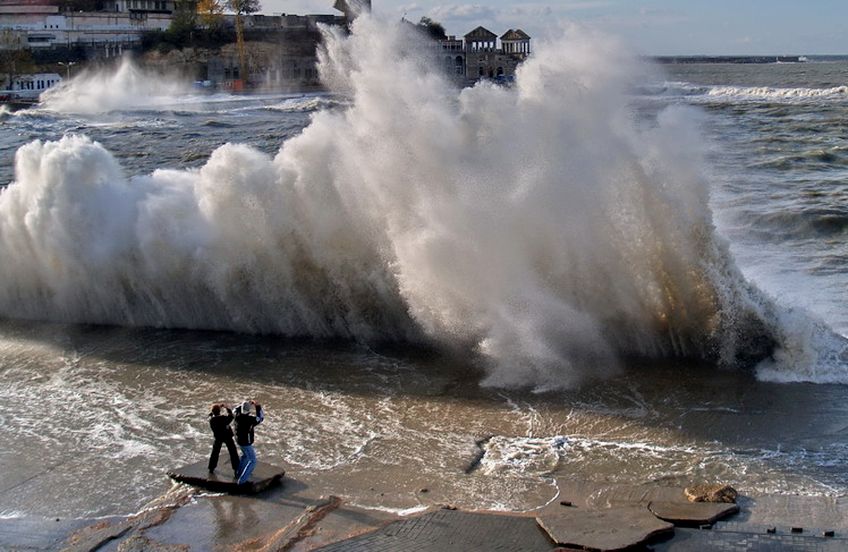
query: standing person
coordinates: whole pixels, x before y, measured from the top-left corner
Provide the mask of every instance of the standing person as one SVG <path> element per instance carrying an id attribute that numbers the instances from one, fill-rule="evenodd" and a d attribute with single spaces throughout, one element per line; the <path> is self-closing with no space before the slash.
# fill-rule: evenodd
<path id="1" fill-rule="evenodd" d="M 235 414 L 235 424 L 236 440 L 242 451 L 242 454 L 237 475 L 237 480 L 239 484 L 247 483 L 256 465 L 256 455 L 253 447 L 254 439 L 254 427 L 259 424 L 264 420 L 264 414 L 261 405 L 253 400 L 249 401 L 244 401 L 240 406 L 236 407 Z M 250 414 L 251 406 L 255 406 L 256 412 L 255 416 Z"/>
<path id="2" fill-rule="evenodd" d="M 217 467 L 221 445 L 225 444 L 229 453 L 231 465 L 236 477 L 238 474 L 239 458 L 235 444 L 233 439 L 234 435 L 230 425 L 234 418 L 233 413 L 229 407 L 224 404 L 214 404 L 209 415 L 209 423 L 214 436 L 214 442 L 208 465 L 209 472 L 214 472 Z M 226 415 L 220 414 L 223 407 L 226 411 Z"/>

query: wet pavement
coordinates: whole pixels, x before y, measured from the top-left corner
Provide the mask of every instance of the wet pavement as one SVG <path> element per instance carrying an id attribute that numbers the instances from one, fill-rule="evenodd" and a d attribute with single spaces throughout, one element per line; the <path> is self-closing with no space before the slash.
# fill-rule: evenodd
<path id="1" fill-rule="evenodd" d="M 738 511 L 725 520 L 695 528 L 690 524 L 712 506 L 687 503 L 681 488 L 648 486 L 618 487 L 559 481 L 560 498 L 534 511 L 521 512 L 464 511 L 433 503 L 420 513 L 367 509 L 295 479 L 286 478 L 281 486 L 250 497 L 214 494 L 179 484 L 134 516 L 71 520 L 34 518 L 0 519 L 0 549 L 23 551 L 65 550 L 69 552 L 146 550 L 151 552 L 257 550 L 378 552 L 382 551 L 457 552 L 522 550 L 527 552 L 557 550 L 557 541 L 569 546 L 601 550 L 629 547 L 666 552 L 713 550 L 730 551 L 848 551 L 848 506 L 842 498 L 779 495 L 767 496 L 740 496 Z M 641 512 L 636 518 L 650 517 L 649 504 L 662 500 L 666 509 L 678 504 L 680 513 L 690 512 L 692 519 L 679 516 L 672 531 L 662 534 L 633 532 L 632 541 L 620 541 L 632 520 L 615 512 Z"/>
<path id="2" fill-rule="evenodd" d="M 412 552 L 461 550 L 466 552 L 511 551 L 520 550 L 529 552 L 553 550 L 554 544 L 540 528 L 533 518 L 513 516 L 491 515 L 443 509 L 410 519 L 398 521 L 372 533 L 320 548 L 320 552 L 395 552 L 400 550 Z"/>

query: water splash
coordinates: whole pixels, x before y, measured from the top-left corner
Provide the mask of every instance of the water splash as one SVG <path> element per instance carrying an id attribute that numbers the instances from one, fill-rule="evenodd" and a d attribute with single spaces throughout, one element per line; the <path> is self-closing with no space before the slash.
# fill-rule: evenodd
<path id="1" fill-rule="evenodd" d="M 83 114 L 96 114 L 114 111 L 143 109 L 170 104 L 176 96 L 185 94 L 190 91 L 189 83 L 175 76 L 169 76 L 138 67 L 129 57 L 124 57 L 116 68 L 102 68 L 84 71 L 70 79 L 42 93 L 40 100 L 40 108 L 62 113 Z"/>
<path id="2" fill-rule="evenodd" d="M 432 50 L 402 29 L 363 15 L 347 37 L 328 30 L 320 64 L 323 81 L 353 100 L 346 108 L 318 112 L 300 135 L 285 142 L 275 159 L 242 145 L 225 144 L 197 171 L 156 170 L 152 175 L 129 178 L 105 147 L 82 136 L 27 144 L 16 153 L 16 181 L 0 194 L 0 257 L 15 260 L 0 264 L 0 315 L 32 318 L 167 327 L 208 328 L 287 335 L 426 342 L 481 354 L 489 367 L 488 385 L 559 388 L 617 371 L 621 356 L 687 356 L 732 365 L 753 363 L 767 356 L 781 335 L 773 305 L 743 279 L 713 227 L 694 112 L 676 107 L 663 113 L 652 130 L 635 127 L 625 92 L 649 70 L 612 40 L 574 30 L 565 38 L 542 45 L 519 70 L 514 89 L 484 83 L 458 92 L 426 54 Z"/>

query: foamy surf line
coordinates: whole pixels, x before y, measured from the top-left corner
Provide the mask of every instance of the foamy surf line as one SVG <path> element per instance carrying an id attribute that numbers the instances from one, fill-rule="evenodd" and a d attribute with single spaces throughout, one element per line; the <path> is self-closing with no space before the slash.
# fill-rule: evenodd
<path id="1" fill-rule="evenodd" d="M 321 78 L 334 92 L 352 98 L 349 107 L 316 112 L 301 134 L 285 142 L 273 158 L 245 145 L 228 144 L 215 151 L 204 166 L 193 171 L 158 170 L 147 176 L 128 178 L 107 147 L 77 135 L 54 142 L 33 141 L 16 152 L 15 181 L 0 194 L 0 258 L 16 260 L 0 264 L 0 315 L 75 322 L 180 328 L 198 328 L 375 342 L 402 341 L 470 351 L 488 367 L 487 385 L 532 387 L 544 391 L 618 373 L 622 356 L 699 358 L 725 366 L 752 366 L 788 343 L 803 349 L 818 342 L 791 339 L 793 329 L 781 326 L 777 306 L 743 278 L 723 241 L 715 235 L 703 166 L 704 148 L 688 109 L 675 106 L 660 113 L 656 128 L 637 129 L 627 108 L 628 88 L 649 70 L 612 39 L 573 29 L 566 38 L 544 44 L 519 68 L 513 89 L 484 83 L 457 92 L 427 48 L 401 26 L 365 16 L 357 20 L 349 37 L 328 29 L 320 56 Z M 145 79 L 124 67 L 113 77 L 147 91 Z M 97 104 L 121 105 L 109 96 Z"/>
<path id="2" fill-rule="evenodd" d="M 325 95 L 316 95 L 294 98 L 288 98 L 279 103 L 271 105 L 266 105 L 265 108 L 272 111 L 293 112 L 301 112 L 316 111 L 321 109 L 343 107 L 348 105 L 345 100 L 337 96 L 333 97 Z"/>
<path id="3" fill-rule="evenodd" d="M 793 101 L 809 99 L 833 99 L 848 100 L 848 86 L 842 86 L 826 88 L 805 88 L 801 87 L 791 88 L 759 87 L 715 86 L 708 89 L 706 95 L 712 98 L 725 97 L 731 99 L 770 100 L 780 100 Z"/>

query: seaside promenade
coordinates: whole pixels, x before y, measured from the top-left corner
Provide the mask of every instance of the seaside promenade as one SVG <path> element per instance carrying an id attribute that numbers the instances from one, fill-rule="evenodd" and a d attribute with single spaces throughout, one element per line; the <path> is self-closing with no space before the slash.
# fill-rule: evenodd
<path id="1" fill-rule="evenodd" d="M 394 551 L 440 552 L 581 550 L 730 551 L 812 550 L 839 551 L 848 549 L 848 503 L 836 498 L 779 495 L 739 496 L 738 504 L 688 503 L 681 488 L 652 486 L 610 486 L 558 480 L 560 493 L 547 504 L 528 512 L 461 511 L 449 505 L 426 502 L 427 492 L 422 488 L 420 508 L 413 513 L 364 508 L 287 477 L 282 485 L 252 496 L 211 494 L 180 484 L 133 516 L 73 520 L 24 518 L 0 519 L 0 549 L 24 551 L 61 550 L 76 552 L 99 550 L 172 552 L 197 550 L 369 552 Z M 717 519 L 700 519 L 696 512 L 714 515 Z"/>

